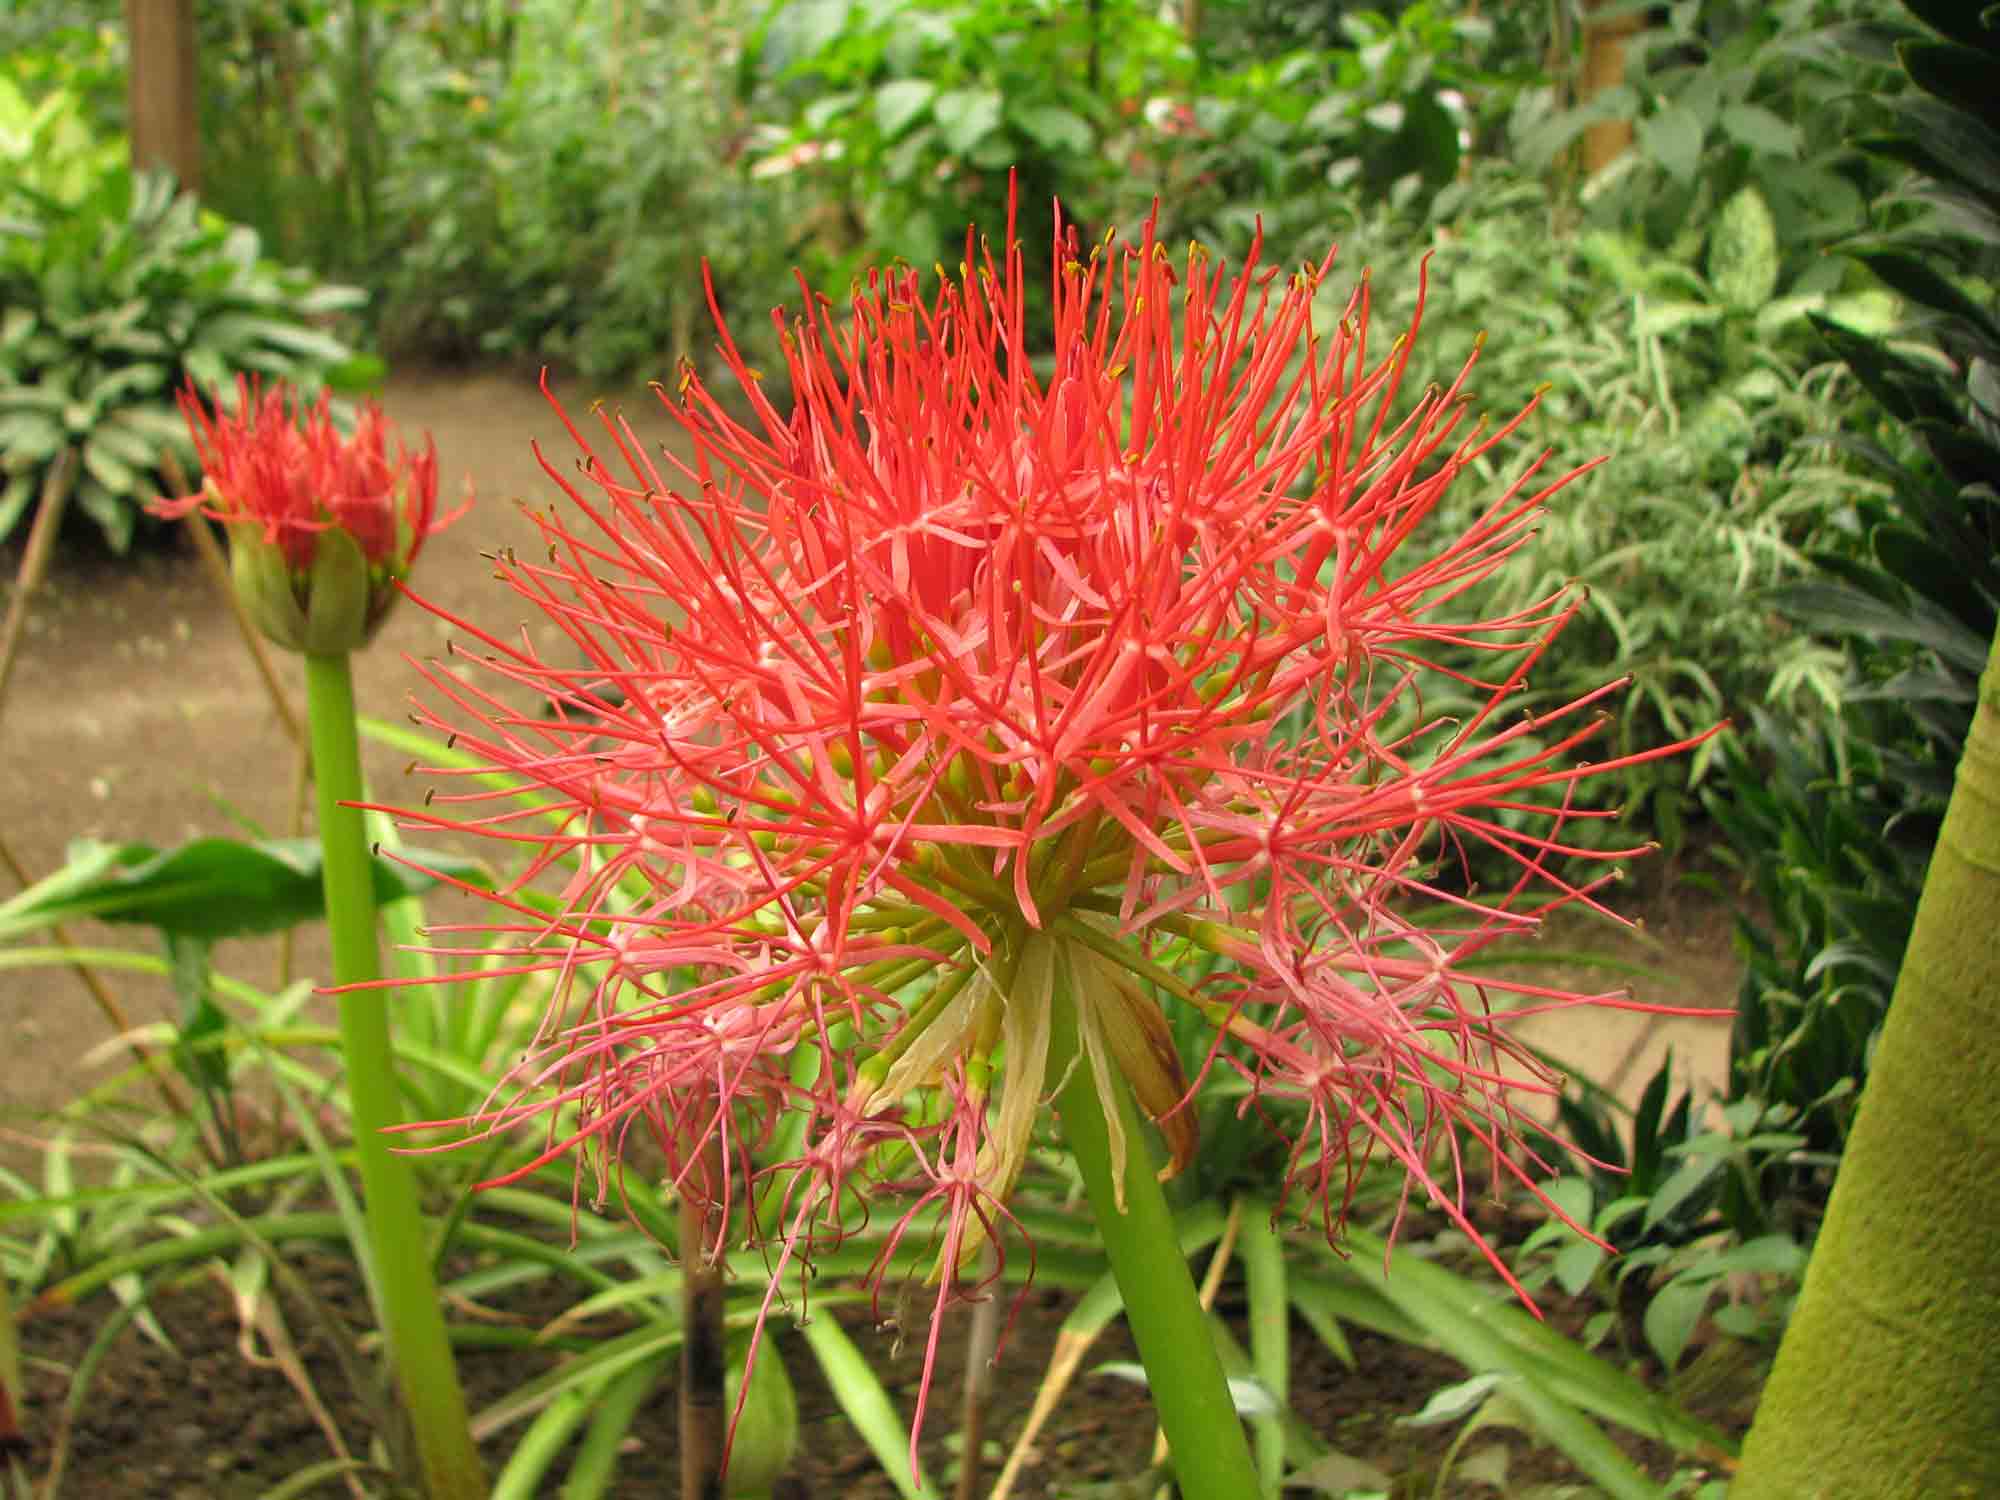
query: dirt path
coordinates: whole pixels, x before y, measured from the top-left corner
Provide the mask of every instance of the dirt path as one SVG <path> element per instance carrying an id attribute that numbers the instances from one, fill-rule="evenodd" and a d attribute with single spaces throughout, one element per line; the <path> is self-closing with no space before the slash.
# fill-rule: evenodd
<path id="1" fill-rule="evenodd" d="M 277 834 L 292 827 L 296 753 L 273 712 L 223 605 L 187 552 L 123 563 L 59 567 L 38 598 L 0 733 L 0 834 L 30 873 L 56 869 L 69 840 L 82 835 L 169 844 L 245 822 Z M 448 494 L 468 476 L 480 500 L 470 515 L 432 544 L 420 562 L 419 588 L 455 613 L 512 625 L 511 598 L 478 554 L 532 537 L 512 500 L 552 493 L 529 448 L 534 438 L 561 464 L 570 450 L 559 423 L 528 378 L 453 374 L 400 375 L 389 387 L 384 407 L 407 432 L 433 432 Z M 107 1029 L 76 977 L 63 969 L 0 974 L 0 1128 L 32 1129 L 35 1116 L 106 1076 L 123 1054 L 102 1055 Z M 1668 1045 L 1695 1077 L 1719 1078 L 1727 1025 L 1602 1014 L 1537 1021 L 1532 1040 L 1593 1075 L 1627 1085 L 1645 1081 Z M 1691 905 L 1664 922 L 1659 950 L 1596 929 L 1586 941 L 1665 973 L 1636 983 L 1642 997 L 1681 1004 L 1729 1005 L 1738 973 L 1721 913 Z M 400 657 L 433 655 L 443 646 L 444 622 L 405 605 L 356 671 L 363 712 L 398 718 L 415 677 Z M 126 979 L 116 981 L 118 996 L 136 1023 L 172 1014 L 166 985 Z M 260 980 L 274 972 L 273 945 L 225 945 L 218 966 Z M 614 397 L 645 436 L 664 438 L 669 430 L 649 392 Z M 377 751 L 369 759 L 371 782 L 393 801 L 403 777 L 400 757 Z M 133 946 L 138 933 L 80 930 L 78 940 Z M 562 394 L 579 414 L 601 393 L 574 382 Z M 1598 989 L 1617 981 L 1585 972 L 1569 978 Z M 321 959 L 309 940 L 299 954 L 304 973 Z M 15 888 L 0 871 L 0 892 Z M 286 675 L 296 702 L 296 671 Z"/>

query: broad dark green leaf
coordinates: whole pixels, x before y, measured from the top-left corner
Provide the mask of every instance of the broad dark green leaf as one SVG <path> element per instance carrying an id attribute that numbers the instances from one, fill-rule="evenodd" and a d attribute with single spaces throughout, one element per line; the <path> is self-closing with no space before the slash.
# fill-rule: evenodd
<path id="1" fill-rule="evenodd" d="M 1929 162 L 1928 172 L 1943 182 L 1956 184 L 1990 205 L 1995 197 L 1995 184 L 2000 184 L 2000 134 L 1946 101 L 1927 97 L 1905 99 L 1899 109 L 1900 122 L 1914 147 Z"/>
<path id="2" fill-rule="evenodd" d="M 1992 7 L 1982 8 L 1965 0 L 1904 0 L 1906 8 L 1938 32 L 1966 46 L 1981 49 L 2000 59 L 2000 31 L 1991 26 Z"/>
<path id="3" fill-rule="evenodd" d="M 10 940 L 57 922 L 82 918 L 150 926 L 176 937 L 216 940 L 278 931 L 322 916 L 321 849 L 317 839 L 245 841 L 206 837 L 165 852 L 143 843 L 111 844 L 83 840 L 71 847 L 69 865 L 0 906 L 0 940 Z M 430 876 L 377 855 L 372 868 L 377 901 L 385 902 L 416 894 L 436 883 Z M 473 861 L 435 851 L 413 850 L 407 856 L 440 873 L 473 880 L 484 879 L 483 867 Z"/>
<path id="4" fill-rule="evenodd" d="M 1935 650 L 1943 659 L 1964 670 L 1978 672 L 1985 664 L 1989 643 L 1938 608 L 1920 600 L 1901 610 L 1841 585 L 1801 584 L 1778 590 L 1774 597 L 1779 606 L 1808 624 L 1823 629 L 1853 633 L 1873 639 L 1906 641 Z"/>
<path id="5" fill-rule="evenodd" d="M 1908 588 L 1946 609 L 1971 631 L 1990 636 L 1994 627 L 1995 600 L 1983 592 L 1974 577 L 1991 571 L 1991 559 L 1967 559 L 1933 543 L 1930 539 L 1905 526 L 1877 526 L 1870 536 L 1870 546 L 1884 568 Z"/>
<path id="6" fill-rule="evenodd" d="M 1992 128 L 1996 122 L 1996 109 L 2000 101 L 1993 88 L 1995 60 L 1970 48 L 1946 43 L 1909 41 L 1897 48 L 1905 69 L 1918 86 Z"/>
<path id="7" fill-rule="evenodd" d="M 1645 1089 L 1634 1116 L 1632 1171 L 1634 1182 L 1641 1187 L 1650 1185 L 1662 1159 L 1660 1129 L 1671 1080 L 1673 1057 L 1671 1048 Z"/>
<path id="8" fill-rule="evenodd" d="M 1959 424 L 1959 410 L 1938 378 L 1938 372 L 1815 313 L 1809 320 L 1870 393 L 1897 419 L 1906 423 L 1933 422 L 1945 425 Z"/>

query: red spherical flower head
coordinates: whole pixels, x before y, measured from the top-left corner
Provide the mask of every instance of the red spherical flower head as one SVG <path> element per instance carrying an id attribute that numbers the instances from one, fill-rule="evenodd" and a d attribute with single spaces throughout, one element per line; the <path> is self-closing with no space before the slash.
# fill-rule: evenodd
<path id="1" fill-rule="evenodd" d="M 1177 265 L 1153 236 L 1084 251 L 1059 228 L 1053 330 L 1026 331 L 1022 260 L 1011 227 L 998 263 L 970 240 L 958 275 L 927 293 L 913 271 L 873 272 L 841 309 L 809 295 L 797 321 L 778 320 L 794 405 L 781 414 L 723 332 L 722 351 L 754 414 L 744 425 L 690 372 L 662 400 L 686 442 L 658 457 L 609 415 L 600 447 L 572 427 L 582 476 L 544 461 L 567 506 L 540 515 L 546 559 L 505 558 L 502 574 L 565 640 L 547 655 L 471 625 L 473 671 L 426 670 L 442 702 L 421 712 L 480 764 L 415 822 L 514 841 L 531 856 L 521 880 L 560 879 L 559 915 L 506 890 L 492 966 L 553 976 L 545 1042 L 498 1089 L 481 1131 L 541 1119 L 548 1139 L 528 1171 L 572 1151 L 606 1194 L 630 1131 L 657 1139 L 679 1191 L 713 1195 L 703 1152 L 767 1187 L 763 1212 L 743 1219 L 785 1273 L 855 1228 L 867 1198 L 903 1194 L 878 1267 L 920 1252 L 944 1304 L 979 1292 L 976 1249 L 1020 1243 L 1006 1204 L 1063 1067 L 1082 1068 L 1108 1102 L 1124 1087 L 1164 1132 L 1176 1170 L 1198 1144 L 1168 1013 L 1198 1016 L 1255 1107 L 1292 1133 L 1286 1196 L 1333 1233 L 1360 1163 L 1379 1153 L 1468 1234 L 1460 1153 L 1470 1141 L 1525 1182 L 1522 1100 L 1558 1084 L 1507 1031 L 1515 1016 L 1563 1005 L 1636 1005 L 1627 994 L 1571 995 L 1496 977 L 1473 959 L 1611 876 L 1566 880 L 1557 862 L 1620 858 L 1564 840 L 1573 784 L 1624 762 L 1572 763 L 1619 683 L 1529 716 L 1504 712 L 1575 605 L 1561 595 L 1499 618 L 1465 617 L 1470 591 L 1524 545 L 1553 490 L 1534 460 L 1465 527 L 1440 529 L 1438 500 L 1519 427 L 1469 421 L 1463 387 L 1401 394 L 1411 337 L 1371 337 L 1366 276 L 1327 328 L 1313 310 L 1333 258 L 1288 277 L 1249 261 L 1232 274 L 1194 249 Z M 1511 874 L 1479 895 L 1457 874 L 1468 848 Z M 489 789 L 494 768 L 540 790 L 531 808 Z"/>
<path id="2" fill-rule="evenodd" d="M 191 384 L 178 398 L 201 460 L 205 485 L 198 494 L 156 504 L 156 513 L 173 518 L 198 508 L 230 528 L 233 578 L 239 596 L 264 633 L 288 649 L 324 655 L 353 650 L 373 637 L 428 535 L 462 514 L 436 516 L 437 476 L 435 445 L 427 438 L 422 451 L 406 449 L 373 401 L 364 403 L 350 435 L 335 427 L 328 393 L 311 403 L 281 384 L 267 389 L 238 378 L 234 410 L 204 403 Z"/>

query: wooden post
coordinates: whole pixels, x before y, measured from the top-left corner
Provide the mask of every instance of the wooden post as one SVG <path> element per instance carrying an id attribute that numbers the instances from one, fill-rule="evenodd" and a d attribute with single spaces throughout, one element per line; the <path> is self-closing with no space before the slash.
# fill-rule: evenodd
<path id="1" fill-rule="evenodd" d="M 196 52 L 193 0 L 124 0 L 131 52 L 128 91 L 132 165 L 135 170 L 169 169 L 188 192 L 200 190 L 200 156 L 197 109 Z"/>
<path id="2" fill-rule="evenodd" d="M 1619 13 L 1608 17 L 1588 14 L 1583 27 L 1583 57 L 1579 101 L 1585 104 L 1602 92 L 1624 81 L 1627 40 L 1640 29 L 1643 13 L 1624 0 L 1614 0 Z M 1587 178 L 1615 160 L 1633 145 L 1633 128 L 1630 120 L 1603 121 L 1586 128 L 1582 145 L 1583 171 Z M 1584 0 L 1586 13 L 1595 13 L 1607 9 L 1606 0 Z"/>

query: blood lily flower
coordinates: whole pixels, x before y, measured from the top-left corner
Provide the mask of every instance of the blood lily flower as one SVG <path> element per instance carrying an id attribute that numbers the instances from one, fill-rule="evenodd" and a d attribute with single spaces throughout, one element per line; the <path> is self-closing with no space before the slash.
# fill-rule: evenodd
<path id="1" fill-rule="evenodd" d="M 426 538 L 459 515 L 436 516 L 437 470 L 434 443 L 413 452 L 403 445 L 375 402 L 363 403 L 350 435 L 338 430 L 326 392 L 313 404 L 281 384 L 267 389 L 238 378 L 234 409 L 205 403 L 191 385 L 178 399 L 201 460 L 205 480 L 201 492 L 154 506 L 161 516 L 178 517 L 196 509 L 229 527 L 235 591 L 261 630 L 280 645 L 309 654 L 332 655 L 357 649 L 378 629 Z"/>
<path id="2" fill-rule="evenodd" d="M 1163 1131 L 1174 1171 L 1198 1146 L 1167 1011 L 1185 1006 L 1211 1028 L 1210 1065 L 1238 1070 L 1275 1120 L 1295 1122 L 1285 1196 L 1333 1233 L 1361 1161 L 1380 1154 L 1468 1234 L 1458 1151 L 1474 1141 L 1525 1182 L 1522 1100 L 1556 1084 L 1507 1032 L 1515 1016 L 1576 1004 L 1636 1006 L 1626 994 L 1571 995 L 1495 978 L 1472 959 L 1594 891 L 1618 857 L 1565 841 L 1575 783 L 1624 763 L 1573 764 L 1620 684 L 1527 716 L 1507 709 L 1576 605 L 1561 595 L 1494 619 L 1453 613 L 1519 547 L 1557 487 L 1535 461 L 1463 529 L 1439 531 L 1439 499 L 1528 415 L 1491 430 L 1469 418 L 1464 383 L 1404 396 L 1411 337 L 1372 338 L 1365 276 L 1330 329 L 1312 311 L 1333 259 L 1285 278 L 1250 258 L 1233 274 L 1194 249 L 1178 267 L 1152 234 L 1087 252 L 1059 229 L 1052 355 L 1024 326 L 1023 262 L 1011 228 L 1000 258 L 978 248 L 927 299 L 915 272 L 873 272 L 842 311 L 821 298 L 779 326 L 794 403 L 784 415 L 723 331 L 722 351 L 753 412 L 743 423 L 691 372 L 661 398 L 683 442 L 657 456 L 611 415 L 596 446 L 568 419 L 581 478 L 543 459 L 568 505 L 538 514 L 546 558 L 502 557 L 501 574 L 564 640 L 548 653 L 461 621 L 469 670 L 425 669 L 438 700 L 418 712 L 474 763 L 542 791 L 526 812 L 476 776 L 446 786 L 416 822 L 520 843 L 531 858 L 484 934 L 507 966 L 555 975 L 557 1000 L 542 1040 L 472 1124 L 480 1134 L 539 1119 L 549 1133 L 530 1171 L 573 1151 L 605 1199 L 632 1131 L 657 1140 L 679 1191 L 703 1191 L 705 1150 L 772 1190 L 739 1227 L 768 1245 L 781 1276 L 851 1230 L 864 1198 L 903 1193 L 881 1266 L 907 1233 L 925 1238 L 938 1308 L 976 1291 L 975 1249 L 1019 1243 L 1006 1206 L 1051 1096 L 1083 1080 L 1101 1101 L 1117 1183 L 1135 1143 L 1125 1092 Z M 1466 893 L 1469 856 L 1511 873 L 1488 894 Z M 562 879 L 557 917 L 519 893 L 544 876 Z M 1572 855 L 1607 866 L 1572 882 L 1555 868 Z M 1182 977 L 1198 955 L 1222 957 L 1200 984 Z"/>

